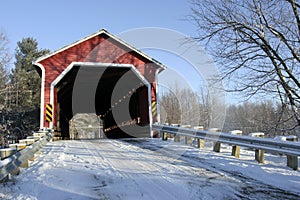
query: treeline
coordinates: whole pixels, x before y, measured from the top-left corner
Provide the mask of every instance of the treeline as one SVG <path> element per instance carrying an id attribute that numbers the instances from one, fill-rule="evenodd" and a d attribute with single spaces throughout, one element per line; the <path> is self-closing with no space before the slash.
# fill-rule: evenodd
<path id="1" fill-rule="evenodd" d="M 224 125 L 224 130 L 228 131 L 236 129 L 242 130 L 244 133 L 257 132 L 263 132 L 272 137 L 278 135 L 291 135 L 299 134 L 299 127 L 295 126 L 295 122 L 292 115 L 292 111 L 285 108 L 283 109 L 280 103 L 273 102 L 269 100 L 266 100 L 261 102 L 245 102 L 239 105 L 231 105 L 227 107 L 226 115 L 226 119 Z"/>
<path id="2" fill-rule="evenodd" d="M 41 56 L 49 52 L 49 50 L 43 49 L 38 49 L 38 42 L 32 37 L 24 38 L 20 41 L 17 44 L 14 55 L 11 54 L 8 46 L 9 40 L 4 32 L 0 32 L 0 132 L 2 135 L 10 135 L 17 131 L 24 135 L 28 134 L 27 132 L 37 128 L 39 123 L 39 117 L 37 113 L 39 113 L 40 95 L 40 79 L 39 75 L 32 65 L 32 62 Z"/>
<path id="3" fill-rule="evenodd" d="M 197 126 L 204 126 L 205 129 L 214 128 L 221 128 L 223 132 L 228 132 L 232 130 L 242 130 L 244 134 L 248 134 L 252 132 L 264 132 L 267 136 L 272 137 L 279 135 L 299 134 L 299 127 L 295 126 L 296 122 L 295 122 L 291 112 L 289 112 L 287 108 L 283 108 L 279 102 L 274 102 L 270 100 L 266 100 L 258 102 L 245 102 L 234 105 L 236 104 L 225 105 L 224 102 L 219 102 L 210 95 L 209 92 L 196 92 L 189 89 L 183 89 L 173 88 L 173 89 L 160 93 L 160 105 L 161 123 L 177 124 Z M 216 127 L 214 121 L 219 120 L 223 121 L 216 124 L 222 124 L 222 127 Z M 216 113 L 219 112 L 220 118 L 216 118 Z"/>
<path id="4" fill-rule="evenodd" d="M 201 125 L 208 128 L 211 120 L 211 105 L 208 95 L 204 95 L 204 93 L 199 97 L 194 91 L 187 89 L 180 90 L 177 86 L 174 89 L 168 90 L 163 91 L 159 96 L 159 100 L 160 106 L 159 106 L 161 117 L 161 123 L 178 124 L 186 124 L 196 126 Z"/>
<path id="5" fill-rule="evenodd" d="M 16 110 L 23 111 L 39 107 L 40 97 L 40 78 L 37 72 L 33 67 L 32 62 L 41 56 L 49 52 L 49 50 L 42 49 L 38 49 L 38 42 L 33 38 L 24 38 L 20 41 L 17 44 L 14 55 L 15 59 L 14 63 L 12 63 L 12 56 L 9 51 L 8 46 L 8 40 L 4 33 L 0 33 L 0 77 L 1 88 L 0 93 L 0 108 L 5 109 L 12 110 Z"/>

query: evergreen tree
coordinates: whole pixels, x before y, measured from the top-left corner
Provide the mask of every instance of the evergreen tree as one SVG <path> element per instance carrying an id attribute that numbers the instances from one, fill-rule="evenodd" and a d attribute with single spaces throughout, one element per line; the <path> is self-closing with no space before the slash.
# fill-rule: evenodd
<path id="1" fill-rule="evenodd" d="M 38 106 L 40 101 L 40 77 L 31 63 L 39 57 L 49 53 L 49 50 L 43 49 L 38 50 L 38 42 L 33 38 L 29 37 L 28 38 L 24 38 L 19 43 L 18 41 L 15 56 L 16 61 L 15 62 L 15 68 L 12 75 L 12 82 L 15 92 L 14 96 L 15 102 L 15 106 L 18 108 L 33 108 Z"/>

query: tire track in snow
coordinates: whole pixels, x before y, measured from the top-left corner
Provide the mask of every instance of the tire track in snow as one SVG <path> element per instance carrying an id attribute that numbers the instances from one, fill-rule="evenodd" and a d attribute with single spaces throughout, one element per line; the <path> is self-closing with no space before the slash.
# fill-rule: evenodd
<path id="1" fill-rule="evenodd" d="M 133 190 L 141 194 L 140 198 L 152 199 L 156 199 L 160 196 L 159 198 L 170 199 L 175 199 L 177 197 L 158 186 L 156 182 L 149 180 L 149 174 L 145 175 L 142 173 L 138 173 L 137 171 L 133 172 L 127 172 L 123 169 L 120 169 L 120 165 L 116 167 L 116 162 L 113 160 L 119 160 L 125 167 L 129 167 L 134 165 L 138 162 L 132 162 L 131 160 L 127 160 L 129 153 L 128 151 L 123 152 L 119 150 L 120 145 L 114 145 L 119 143 L 117 140 L 101 140 L 100 143 L 98 139 L 98 141 L 92 141 L 88 142 L 96 149 L 99 149 L 99 151 L 90 152 L 96 160 L 98 160 L 103 163 L 111 170 L 111 174 L 117 174 L 118 177 L 121 178 L 121 184 L 128 184 L 129 179 L 132 184 L 133 184 L 133 188 L 128 189 Z M 104 144 L 102 143 L 106 143 L 106 147 L 111 147 L 111 151 L 114 151 L 113 155 L 104 155 L 99 152 L 103 151 L 100 145 Z M 120 193 L 120 197 L 125 198 L 129 198 L 121 194 Z M 145 185 L 152 186 L 148 188 Z M 108 156 L 110 157 L 110 160 L 107 159 Z M 128 191 L 127 191 L 129 193 L 133 193 Z M 101 160 L 98 159 L 101 158 Z M 107 153 L 107 148 L 106 151 Z"/>
<path id="2" fill-rule="evenodd" d="M 190 199 L 199 198 L 210 199 L 214 199 L 217 197 L 224 199 L 231 198 L 237 198 L 236 189 L 240 183 L 240 181 L 234 178 L 226 176 L 225 174 L 215 170 L 211 171 L 207 168 L 202 168 L 189 162 L 186 160 L 182 160 L 180 156 L 172 149 L 168 146 L 167 148 L 163 148 L 158 144 L 156 139 L 154 139 L 156 143 L 150 142 L 151 147 L 149 148 L 148 144 L 149 140 L 154 140 L 152 139 L 133 139 L 127 139 L 119 141 L 114 145 L 120 145 L 127 149 L 142 149 L 147 152 L 151 152 L 154 158 L 162 158 L 158 163 L 156 159 L 152 159 L 148 157 L 144 157 L 143 154 L 137 154 L 136 156 L 148 160 L 151 164 L 157 168 L 165 170 L 162 175 L 166 180 L 170 179 L 173 180 L 177 178 L 184 182 L 184 184 L 188 184 L 191 186 L 189 188 L 191 195 Z M 224 192 L 224 195 L 222 194 L 217 195 L 215 191 L 216 188 L 221 188 L 224 187 L 228 188 L 228 192 Z M 191 148 L 193 147 L 183 146 L 185 148 Z M 194 195 L 196 194 L 202 194 L 200 195 Z"/>
<path id="3" fill-rule="evenodd" d="M 145 188 L 139 188 L 147 193 L 150 199 L 184 199 L 201 198 L 212 198 L 213 195 L 223 199 L 236 197 L 233 191 L 235 184 L 225 183 L 228 179 L 223 177 L 224 180 L 218 180 L 220 175 L 206 170 L 194 168 L 186 165 L 186 163 L 175 163 L 173 164 L 167 161 L 169 158 L 164 155 L 152 151 L 148 149 L 144 149 L 119 140 L 108 140 L 111 146 L 111 150 L 114 151 L 113 157 L 109 160 L 124 158 L 130 160 L 126 163 L 135 167 L 129 168 L 135 171 L 129 171 L 125 169 L 119 169 L 120 165 L 115 166 L 115 162 L 110 164 L 123 176 L 132 180 L 138 185 L 149 185 L 149 188 L 145 191 Z M 218 187 L 221 188 L 225 185 L 234 185 L 227 188 L 231 192 L 224 192 L 224 194 L 215 194 L 214 188 Z M 95 141 L 91 141 L 97 149 L 102 142 Z M 106 157 L 111 157 L 111 155 L 103 155 Z"/>

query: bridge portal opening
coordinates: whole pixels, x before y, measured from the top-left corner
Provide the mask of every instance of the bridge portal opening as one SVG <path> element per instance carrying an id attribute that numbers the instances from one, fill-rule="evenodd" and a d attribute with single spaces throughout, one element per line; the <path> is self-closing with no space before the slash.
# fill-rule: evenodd
<path id="1" fill-rule="evenodd" d="M 91 122 L 96 120 L 90 118 L 92 114 L 99 121 L 99 126 L 95 132 L 95 138 L 105 136 L 110 138 L 131 137 L 150 137 L 151 103 L 151 98 L 150 85 L 136 69 L 135 66 L 123 64 L 89 64 L 78 64 L 74 66 L 62 75 L 61 79 L 54 85 L 54 94 L 56 109 L 55 117 L 56 123 L 56 128 L 63 138 L 70 138 L 91 139 L 93 133 L 90 132 L 85 134 L 81 131 L 77 132 L 76 138 L 73 131 L 81 130 L 75 126 L 93 126 Z M 90 116 L 88 117 L 76 117 L 77 115 L 84 116 Z"/>

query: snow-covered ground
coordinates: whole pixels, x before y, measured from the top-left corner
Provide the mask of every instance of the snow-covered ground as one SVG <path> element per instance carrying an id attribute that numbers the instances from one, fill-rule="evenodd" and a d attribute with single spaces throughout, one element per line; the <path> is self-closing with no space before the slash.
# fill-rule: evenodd
<path id="1" fill-rule="evenodd" d="M 168 141 L 162 141 L 158 139 L 138 139 L 116 140 L 103 139 L 102 140 L 60 141 L 48 143 L 42 150 L 42 154 L 32 163 L 30 168 L 22 170 L 20 174 L 4 185 L 0 185 L 0 199 L 50 199 L 138 199 L 207 199 L 300 199 L 300 172 L 289 169 L 286 165 L 286 157 L 266 154 L 265 160 L 266 164 L 258 164 L 254 159 L 254 152 L 242 150 L 240 160 L 230 156 L 231 147 L 222 147 L 222 153 L 215 153 L 208 146 L 200 150 L 196 148 Z"/>

